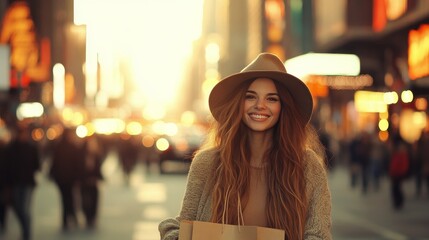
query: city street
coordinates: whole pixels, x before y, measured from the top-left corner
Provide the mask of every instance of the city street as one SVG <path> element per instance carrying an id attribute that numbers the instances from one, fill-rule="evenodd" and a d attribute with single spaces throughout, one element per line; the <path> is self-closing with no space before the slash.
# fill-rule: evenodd
<path id="1" fill-rule="evenodd" d="M 248 189 L 207 187 L 203 194 L 217 191 L 216 203 L 238 192 L 249 198 L 228 205 L 237 209 L 243 204 L 244 214 L 227 215 L 241 216 L 243 225 L 264 222 L 260 212 L 270 215 L 270 224 L 285 218 L 280 227 L 288 230 L 288 240 L 297 240 L 306 220 L 311 227 L 320 223 L 312 220 L 312 209 L 319 210 L 318 206 L 327 206 L 326 182 L 316 178 L 315 197 L 289 200 L 294 196 L 306 191 L 303 181 L 314 178 L 316 170 L 303 174 L 298 170 L 306 166 L 299 156 L 309 155 L 303 146 L 325 152 L 332 207 L 332 236 L 334 240 L 429 240 L 429 178 L 429 0 L 390 1 L 386 0 L 288 0 L 284 1 L 214 0 L 159 1 L 139 0 L 0 0 L 0 240 L 160 240 L 159 223 L 180 213 L 192 154 L 202 145 L 219 147 L 227 165 L 214 174 L 226 182 L 243 182 L 241 178 L 251 176 Z M 267 155 L 275 161 L 296 161 L 293 166 L 280 162 L 267 169 L 264 161 Z M 248 159 L 246 175 L 237 164 L 243 155 Z M 191 203 L 205 216 L 207 208 L 202 201 Z M 283 181 L 282 173 L 287 173 L 291 180 L 279 187 L 271 185 Z M 308 213 L 293 208 L 308 200 Z M 370 176 L 368 188 L 366 175 L 380 175 L 376 185 Z M 275 207 L 266 212 L 264 200 Z M 266 190 L 277 195 L 264 198 Z M 78 209 L 75 217 L 72 207 L 75 201 Z M 350 174 L 361 172 L 363 179 Z M 12 208 L 12 202 L 17 210 L 18 218 Z M 23 224 L 23 237 L 19 218 Z"/>
<path id="2" fill-rule="evenodd" d="M 160 175 L 155 168 L 147 170 L 143 166 L 139 166 L 135 169 L 128 185 L 124 182 L 122 174 L 115 155 L 111 154 L 106 160 L 103 166 L 105 180 L 101 185 L 101 199 L 98 226 L 96 230 L 86 230 L 82 227 L 66 232 L 60 232 L 60 207 L 59 196 L 55 185 L 41 173 L 38 177 L 38 185 L 34 193 L 33 204 L 33 240 L 54 240 L 71 239 L 92 240 L 96 239 L 111 240 L 154 240 L 159 239 L 158 224 L 162 219 L 176 215 L 180 207 L 186 181 L 186 174 L 170 174 Z M 394 211 L 391 206 L 389 196 L 389 182 L 384 179 L 378 192 L 371 189 L 364 196 L 359 189 L 350 189 L 347 172 L 340 167 L 330 174 L 333 209 L 332 213 L 333 223 L 333 237 L 337 240 L 377 239 L 404 240 L 418 240 L 429 239 L 429 197 L 427 193 L 419 198 L 414 197 L 413 181 L 408 181 L 405 186 L 406 192 L 406 201 L 404 209 L 400 211 Z M 0 238 L 6 240 L 19 240 L 19 229 L 14 214 L 9 210 L 7 231 Z"/>

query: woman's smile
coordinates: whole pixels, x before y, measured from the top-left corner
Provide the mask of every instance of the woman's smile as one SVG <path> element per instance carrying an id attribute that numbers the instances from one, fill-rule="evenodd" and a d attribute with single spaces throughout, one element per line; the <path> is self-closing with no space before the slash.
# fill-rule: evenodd
<path id="1" fill-rule="evenodd" d="M 268 118 L 272 116 L 264 114 L 252 113 L 250 113 L 248 114 L 251 119 L 255 121 L 264 121 Z"/>

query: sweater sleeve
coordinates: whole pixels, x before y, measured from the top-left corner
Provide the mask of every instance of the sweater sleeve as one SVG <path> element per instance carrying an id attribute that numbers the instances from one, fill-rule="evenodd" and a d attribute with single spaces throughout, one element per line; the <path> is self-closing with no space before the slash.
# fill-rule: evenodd
<path id="1" fill-rule="evenodd" d="M 313 152 L 308 153 L 308 161 L 306 169 L 307 189 L 307 193 L 309 204 L 306 224 L 304 236 L 304 240 L 320 240 L 318 239 L 328 240 L 332 240 L 331 231 L 331 196 L 328 184 L 327 172 L 322 160 Z"/>
<path id="2" fill-rule="evenodd" d="M 202 152 L 195 156 L 191 164 L 188 176 L 186 189 L 179 216 L 172 218 L 166 219 L 161 222 L 160 223 L 158 228 L 161 236 L 161 240 L 178 240 L 180 221 L 183 220 L 196 220 L 198 211 L 198 208 L 201 203 L 201 198 L 204 187 L 207 180 L 207 172 L 209 168 L 210 162 L 213 159 L 206 154 L 208 153 Z"/>

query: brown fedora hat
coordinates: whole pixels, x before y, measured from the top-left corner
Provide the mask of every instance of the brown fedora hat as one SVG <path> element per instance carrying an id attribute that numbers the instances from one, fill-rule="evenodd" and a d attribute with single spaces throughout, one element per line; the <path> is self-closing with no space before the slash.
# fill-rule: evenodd
<path id="1" fill-rule="evenodd" d="M 313 101 L 312 96 L 308 88 L 303 81 L 292 75 L 288 74 L 283 63 L 276 55 L 269 53 L 261 53 L 248 65 L 238 73 L 226 77 L 218 83 L 215 86 L 212 90 L 209 97 L 209 107 L 214 119 L 219 120 L 215 110 L 218 107 L 223 105 L 234 93 L 239 85 L 246 81 L 258 78 L 268 78 L 277 81 L 286 87 L 297 105 L 305 122 L 308 123 L 311 117 L 313 108 Z"/>

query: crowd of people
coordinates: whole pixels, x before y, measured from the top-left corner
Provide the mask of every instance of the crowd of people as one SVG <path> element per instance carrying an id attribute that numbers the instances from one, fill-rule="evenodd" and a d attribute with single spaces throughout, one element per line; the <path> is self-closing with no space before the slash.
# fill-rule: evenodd
<path id="1" fill-rule="evenodd" d="M 74 129 L 65 128 L 60 137 L 54 141 L 47 152 L 35 143 L 32 139 L 30 129 L 25 125 L 17 125 L 12 131 L 10 139 L 0 138 L 0 233 L 7 230 L 7 212 L 14 213 L 19 223 L 23 240 L 31 240 L 31 206 L 32 196 L 38 185 L 36 175 L 42 171 L 43 158 L 48 157 L 48 170 L 45 176 L 54 183 L 58 190 L 58 198 L 62 208 L 61 213 L 61 220 L 58 224 L 60 229 L 66 232 L 83 227 L 89 229 L 96 229 L 100 197 L 99 185 L 103 180 L 103 175 L 101 169 L 107 151 L 111 146 L 117 153 L 118 161 L 121 165 L 124 177 L 124 182 L 128 183 L 130 175 L 141 158 L 135 139 L 127 138 L 117 138 L 113 145 L 107 147 L 97 135 L 84 138 L 77 137 Z M 341 148 L 348 156 L 339 156 L 332 148 L 332 141 L 328 133 L 319 133 L 320 141 L 325 148 L 326 169 L 334 171 L 336 167 L 346 161 L 350 174 L 350 187 L 359 189 L 363 194 L 367 194 L 369 190 L 378 190 L 381 186 L 381 180 L 388 179 L 390 183 L 390 190 L 393 208 L 397 210 L 402 209 L 406 201 L 403 186 L 404 181 L 415 181 L 415 197 L 421 197 L 425 193 L 429 194 L 429 138 L 429 130 L 423 130 L 418 141 L 410 144 L 399 137 L 392 137 L 386 142 L 380 141 L 377 135 L 363 131 Z M 82 223 L 77 216 L 81 213 L 84 218 Z"/>
<path id="2" fill-rule="evenodd" d="M 51 165 L 49 175 L 51 179 L 55 182 L 58 187 L 60 193 L 62 206 L 62 229 L 66 231 L 78 225 L 77 217 L 76 213 L 77 211 L 75 195 L 75 191 L 78 191 L 83 214 L 84 214 L 86 227 L 91 229 L 95 227 L 98 206 L 99 196 L 98 182 L 104 178 L 101 173 L 102 155 L 101 147 L 94 136 L 83 139 L 78 138 L 72 129 L 65 129 L 61 138 L 53 149 Z"/>
<path id="3" fill-rule="evenodd" d="M 388 141 L 384 142 L 380 141 L 377 135 L 364 131 L 356 135 L 348 144 L 348 148 L 349 158 L 348 165 L 350 173 L 350 184 L 353 189 L 360 185 L 362 193 L 365 195 L 370 187 L 376 191 L 380 188 L 380 179 L 384 177 L 389 179 L 392 203 L 393 208 L 398 210 L 403 208 L 405 201 L 404 190 L 402 186 L 405 181 L 415 181 L 415 196 L 420 198 L 426 185 L 426 190 L 429 194 L 429 130 L 423 130 L 418 140 L 412 143 L 407 142 L 398 135 L 391 137 Z"/>
<path id="4" fill-rule="evenodd" d="M 28 132 L 25 126 L 18 126 L 15 131 L 11 140 L 7 145 L 4 141 L 1 145 L 0 164 L 0 231 L 5 230 L 6 222 L 6 211 L 8 206 L 11 206 L 19 222 L 23 240 L 27 240 L 31 239 L 31 202 L 34 189 L 36 186 L 35 173 L 40 170 L 40 157 L 37 146 L 32 143 Z"/>
<path id="5" fill-rule="evenodd" d="M 34 127 L 24 123 L 20 123 L 15 126 L 8 127 L 9 137 L 0 137 L 0 237 L 7 229 L 8 212 L 14 213 L 20 225 L 23 240 L 31 240 L 31 212 L 32 194 L 37 187 L 37 176 L 39 175 L 54 183 L 58 193 L 58 200 L 61 206 L 59 227 L 61 231 L 68 232 L 84 228 L 88 230 L 93 230 L 97 227 L 100 196 L 100 186 L 105 178 L 102 171 L 102 166 L 107 155 L 112 152 L 116 154 L 119 168 L 123 176 L 124 185 L 128 186 L 130 182 L 130 176 L 140 162 L 145 163 L 147 168 L 157 160 L 153 148 L 149 150 L 141 145 L 141 141 L 136 137 L 124 134 L 106 138 L 100 135 L 96 134 L 82 138 L 76 134 L 76 128 L 63 126 L 62 132 L 53 140 L 43 143 L 34 140 L 31 135 Z"/>
<path id="6" fill-rule="evenodd" d="M 89 229 L 96 228 L 99 197 L 99 182 L 103 180 L 101 169 L 103 154 L 100 144 L 95 136 L 84 138 L 78 138 L 73 129 L 65 128 L 60 138 L 52 143 L 49 164 L 49 172 L 45 175 L 57 185 L 62 208 L 62 215 L 61 230 L 66 231 L 79 227 L 77 215 L 81 210 L 85 220 L 84 226 Z M 44 153 L 30 136 L 31 132 L 27 125 L 19 125 L 13 128 L 10 141 L 0 141 L 0 233 L 6 230 L 8 209 L 12 209 L 20 225 L 22 240 L 31 240 L 31 212 L 32 196 L 37 185 L 36 174 L 41 173 Z"/>

